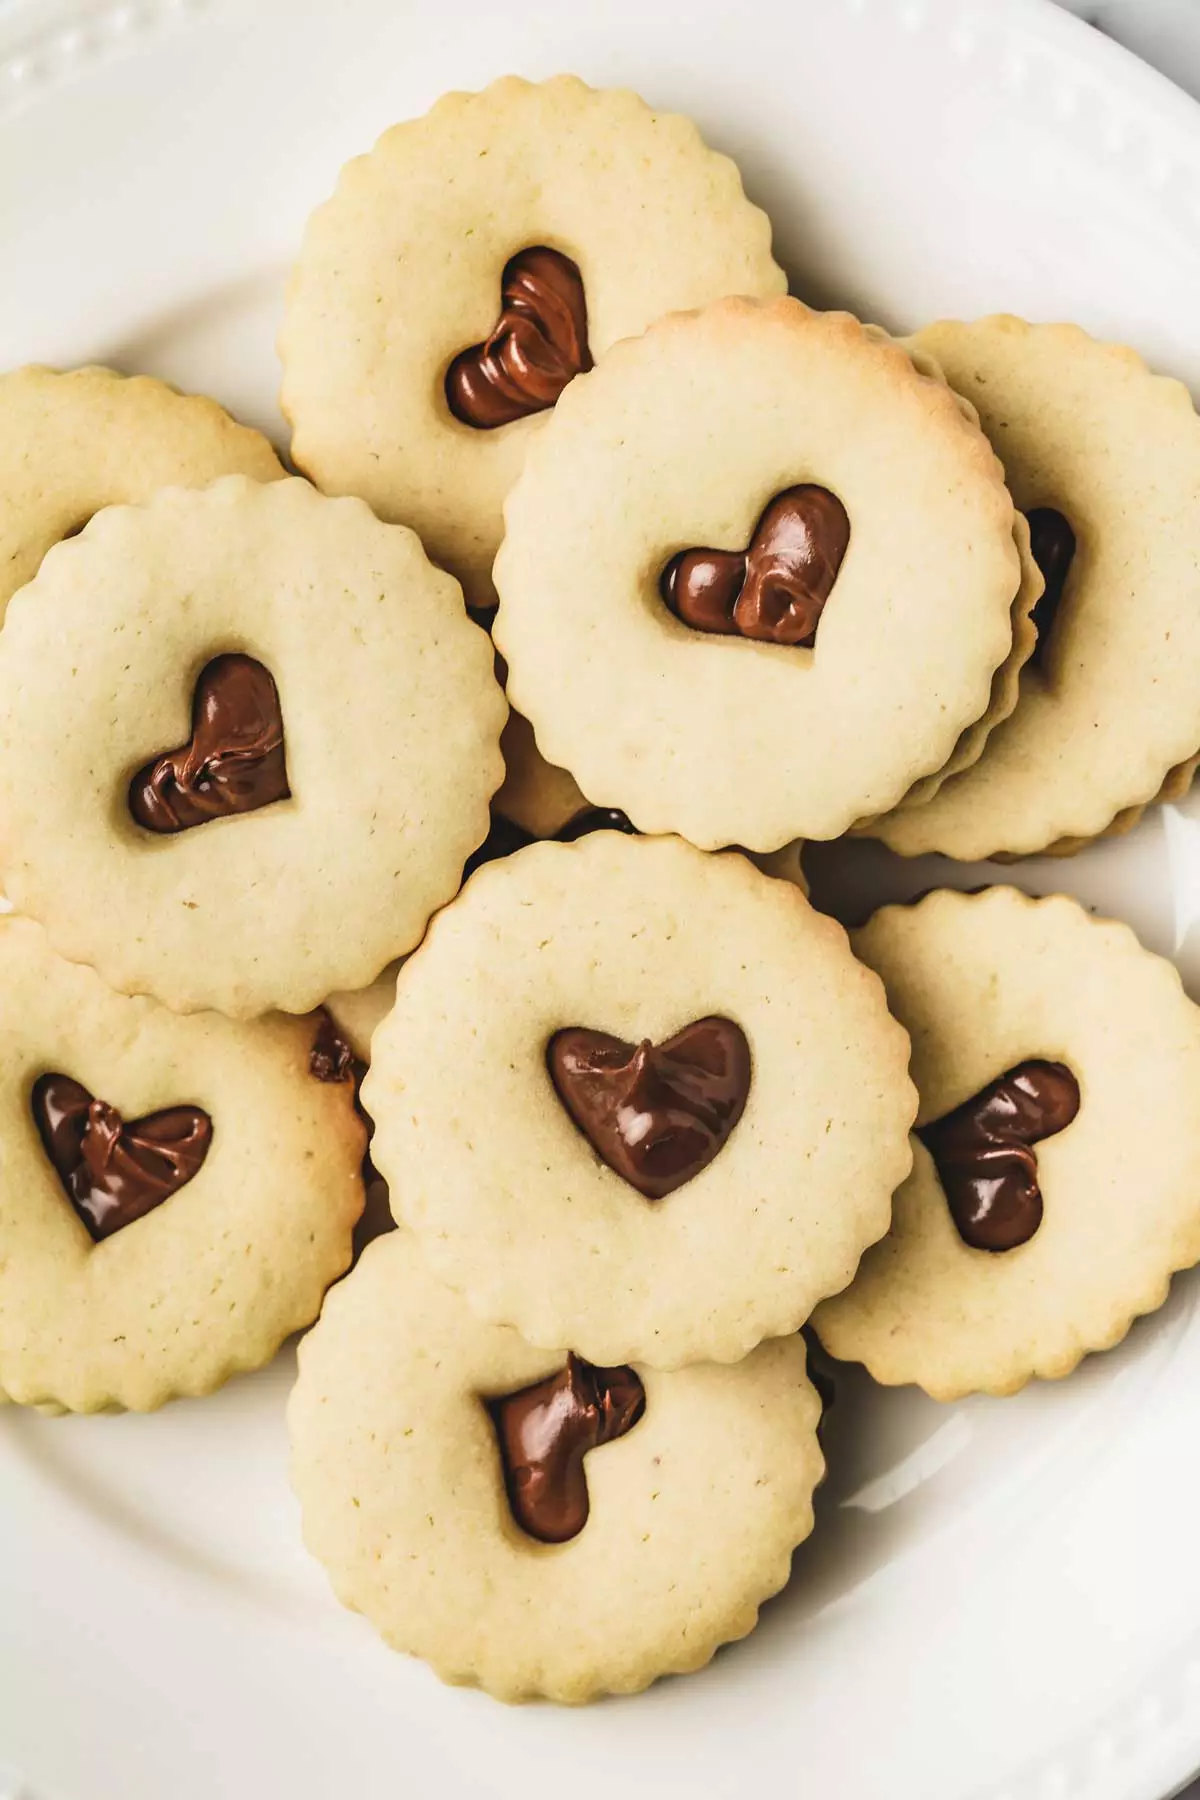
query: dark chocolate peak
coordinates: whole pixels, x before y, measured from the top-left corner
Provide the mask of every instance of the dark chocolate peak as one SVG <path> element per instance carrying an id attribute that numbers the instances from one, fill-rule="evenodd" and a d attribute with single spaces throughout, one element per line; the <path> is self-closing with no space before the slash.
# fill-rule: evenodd
<path id="1" fill-rule="evenodd" d="M 558 251 L 535 245 L 515 255 L 502 270 L 500 317 L 486 340 L 457 354 L 446 375 L 445 390 L 451 413 L 464 423 L 478 429 L 491 429 L 552 407 L 569 381 L 592 366 L 588 345 L 586 304 L 582 279 L 577 265 Z"/>
<path id="2" fill-rule="evenodd" d="M 547 1054 L 549 1071 L 560 1101 L 603 1161 L 647 1198 L 661 1199 L 694 1177 L 717 1156 L 743 1113 L 750 1087 L 752 1059 L 742 1028 L 726 1018 L 711 1016 L 696 1020 L 659 1046 L 647 1039 L 638 1045 L 580 1026 L 558 1031 L 551 1040 Z"/>
<path id="3" fill-rule="evenodd" d="M 44 1147 L 68 1197 L 96 1242 L 109 1236 L 148 1213 L 189 1182 L 199 1170 L 210 1148 L 213 1131 L 210 1115 L 192 1104 L 157 1111 L 126 1124 L 118 1110 L 63 1073 L 48 1073 L 35 1082 L 31 1099 L 32 1113 Z"/>
<path id="4" fill-rule="evenodd" d="M 192 736 L 186 744 L 166 752 L 139 770 L 130 783 L 127 800 L 132 817 L 146 829 L 159 834 L 177 833 L 215 819 L 256 810 L 288 796 L 282 715 L 275 682 L 264 665 L 243 654 L 226 654 L 211 660 L 199 674 L 194 691 Z"/>
<path id="5" fill-rule="evenodd" d="M 736 635 L 782 645 L 811 646 L 849 543 L 850 523 L 838 497 L 820 486 L 805 484 L 784 490 L 773 498 L 761 516 L 746 552 L 691 547 L 673 556 L 660 577 L 660 591 L 669 609 L 691 628 L 710 634 Z"/>
<path id="6" fill-rule="evenodd" d="M 577 1536 L 588 1520 L 589 1504 L 584 1459 L 588 1452 L 625 1435 L 641 1418 L 645 1403 L 643 1383 L 631 1367 L 597 1368 L 571 1353 L 563 1370 L 524 1390 L 488 1403 L 500 1449 L 511 1513 L 522 1531 L 544 1543 L 561 1543 Z"/>
<path id="7" fill-rule="evenodd" d="M 1034 1145 L 1066 1128 L 1075 1118 L 1081 1101 L 1074 1074 L 1063 1064 L 1033 1059 L 1014 1067 L 943 1118 L 924 1127 L 918 1133 L 934 1161 L 954 1222 L 963 1240 L 974 1248 L 997 1252 L 1010 1250 L 1031 1239 L 1041 1223 L 1043 1207 Z"/>

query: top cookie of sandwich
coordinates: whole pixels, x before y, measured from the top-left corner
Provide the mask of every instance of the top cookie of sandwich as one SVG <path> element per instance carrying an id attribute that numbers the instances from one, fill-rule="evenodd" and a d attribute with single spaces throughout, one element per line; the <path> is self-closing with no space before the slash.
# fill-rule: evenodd
<path id="1" fill-rule="evenodd" d="M 530 719 L 545 757 L 569 770 L 594 803 L 621 808 L 644 833 L 677 832 L 707 850 L 733 843 L 764 853 L 798 837 L 827 839 L 895 804 L 913 783 L 946 765 L 965 731 L 991 709 L 993 677 L 1012 652 L 1014 604 L 1024 585 L 1014 509 L 987 438 L 944 383 L 920 372 L 906 352 L 845 314 L 816 314 L 794 300 L 729 299 L 660 321 L 574 384 L 535 443 L 506 507 L 506 538 L 495 567 L 500 606 L 493 633 L 507 664 L 511 703 Z"/>
<path id="2" fill-rule="evenodd" d="M 690 120 L 654 111 L 628 90 L 593 90 L 573 76 L 535 84 L 509 76 L 477 94 L 449 93 L 425 117 L 397 125 L 343 170 L 335 195 L 311 218 L 290 289 L 280 343 L 283 409 L 294 425 L 294 459 L 325 491 L 362 494 L 380 515 L 414 527 L 432 556 L 460 578 L 471 606 L 491 604 L 490 568 L 502 532 L 501 507 L 532 435 L 571 377 L 668 310 L 698 306 L 728 293 L 781 294 L 787 281 L 770 254 L 770 221 L 746 199 L 735 164 L 706 147 Z"/>
<path id="3" fill-rule="evenodd" d="M 213 1008 L 234 1017 L 312 1009 L 330 990 L 363 986 L 420 939 L 431 914 L 457 892 L 465 859 L 487 833 L 488 803 L 504 772 L 498 743 L 506 712 L 486 635 L 468 619 L 454 579 L 430 565 L 412 531 L 378 521 L 360 499 L 323 497 L 299 478 L 262 484 L 231 475 L 199 491 L 169 488 L 142 507 L 105 507 L 75 540 L 56 546 L 10 604 L 0 642 L 0 713 L 7 725 L 0 765 L 0 855 L 6 891 L 18 910 L 40 920 L 60 954 L 91 965 L 118 992 L 151 993 L 177 1012 Z"/>

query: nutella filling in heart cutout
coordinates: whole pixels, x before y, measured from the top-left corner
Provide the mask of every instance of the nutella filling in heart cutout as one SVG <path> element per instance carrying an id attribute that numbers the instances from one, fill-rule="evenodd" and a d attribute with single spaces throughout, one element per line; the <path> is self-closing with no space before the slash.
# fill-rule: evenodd
<path id="1" fill-rule="evenodd" d="M 475 429 L 489 430 L 552 407 L 575 375 L 593 367 L 588 345 L 586 304 L 582 277 L 574 261 L 546 246 L 532 246 L 513 256 L 502 271 L 500 317 L 486 340 L 460 352 L 451 363 L 444 382 L 447 402 L 454 417 Z"/>
<path id="2" fill-rule="evenodd" d="M 225 654 L 210 661 L 200 673 L 194 690 L 192 735 L 188 743 L 163 754 L 136 772 L 127 790 L 129 810 L 136 822 L 152 832 L 169 835 L 220 818 L 254 811 L 290 796 L 285 763 L 283 724 L 278 693 L 272 676 L 260 662 L 241 654 Z"/>
<path id="3" fill-rule="evenodd" d="M 1010 1250 L 1030 1240 L 1042 1222 L 1043 1206 L 1034 1145 L 1064 1130 L 1076 1118 L 1080 1103 L 1079 1086 L 1071 1070 L 1061 1063 L 1032 1059 L 1012 1068 L 954 1111 L 917 1131 L 933 1159 L 955 1225 L 965 1244 L 992 1253 Z"/>
<path id="4" fill-rule="evenodd" d="M 188 1105 L 167 1108 L 125 1124 L 119 1111 L 64 1074 L 51 1072 L 38 1079 L 31 1093 L 31 1111 L 46 1153 L 57 1173 L 68 1198 L 96 1243 L 147 1214 L 188 1183 L 200 1169 L 210 1148 L 213 1132 L 211 1117 L 199 1107 Z"/>
<path id="5" fill-rule="evenodd" d="M 499 1445 L 510 1509 L 518 1526 L 530 1536 L 544 1543 L 562 1543 L 576 1536 L 585 1526 L 590 1508 L 584 1464 L 587 1453 L 624 1435 L 640 1420 L 646 1403 L 643 1384 L 633 1369 L 597 1367 L 570 1353 L 565 1368 L 543 1381 L 507 1397 L 487 1402 Z"/>
<path id="6" fill-rule="evenodd" d="M 727 1018 L 712 1016 L 694 1021 L 659 1046 L 646 1039 L 637 1045 L 589 1028 L 573 1027 L 556 1032 L 547 1049 L 548 1070 L 561 1103 L 603 1161 L 648 1199 L 661 1199 L 694 1177 L 717 1156 L 742 1116 L 751 1083 L 751 1061 L 748 1043 L 740 1027 Z"/>
<path id="7" fill-rule="evenodd" d="M 1031 617 L 1037 635 L 1030 661 L 1035 666 L 1042 664 L 1055 622 L 1076 548 L 1075 534 L 1065 516 L 1054 508 L 1032 508 L 1026 515 L 1030 531 L 1031 552 L 1044 580 L 1044 591 L 1033 607 Z"/>
<path id="8" fill-rule="evenodd" d="M 850 526 L 846 511 L 835 495 L 820 486 L 805 484 L 786 489 L 771 500 L 758 521 L 746 552 L 691 547 L 674 555 L 660 576 L 660 592 L 668 608 L 690 628 L 710 634 L 735 635 L 780 645 L 810 647 L 849 544 Z"/>

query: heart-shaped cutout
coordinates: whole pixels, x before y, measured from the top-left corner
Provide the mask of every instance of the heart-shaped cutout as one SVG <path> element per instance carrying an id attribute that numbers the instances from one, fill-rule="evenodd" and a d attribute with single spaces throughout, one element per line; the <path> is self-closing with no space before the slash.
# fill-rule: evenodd
<path id="1" fill-rule="evenodd" d="M 647 1198 L 661 1199 L 694 1177 L 717 1156 L 741 1117 L 749 1092 L 751 1072 L 750 1048 L 740 1026 L 727 1018 L 711 1016 L 696 1020 L 659 1046 L 647 1039 L 638 1045 L 582 1026 L 561 1030 L 551 1039 L 547 1054 L 549 1072 L 561 1103 L 605 1163 Z"/>
<path id="2" fill-rule="evenodd" d="M 560 1543 L 577 1536 L 588 1520 L 589 1502 L 584 1463 L 587 1453 L 626 1434 L 641 1419 L 645 1403 L 644 1386 L 634 1370 L 626 1366 L 599 1368 L 570 1353 L 565 1368 L 543 1381 L 511 1395 L 488 1403 L 500 1449 L 510 1508 L 519 1527 L 541 1542 Z"/>
<path id="3" fill-rule="evenodd" d="M 168 1108 L 125 1124 L 119 1111 L 64 1074 L 50 1072 L 35 1082 L 31 1099 L 33 1117 L 46 1152 L 74 1209 L 97 1243 L 142 1217 L 187 1184 L 197 1174 L 210 1148 L 213 1129 L 210 1115 L 193 1105 Z"/>
<path id="4" fill-rule="evenodd" d="M 1080 1102 L 1079 1086 L 1071 1070 L 1061 1063 L 1032 1059 L 1013 1068 L 943 1118 L 922 1128 L 918 1134 L 933 1158 L 957 1230 L 969 1247 L 996 1252 L 1012 1249 L 1032 1238 L 1042 1221 L 1043 1207 L 1034 1145 L 1062 1131 L 1076 1117 Z"/>
<path id="5" fill-rule="evenodd" d="M 843 504 L 828 489 L 804 483 L 781 492 L 772 499 L 761 516 L 745 553 L 694 547 L 680 552 L 667 564 L 660 579 L 660 592 L 669 609 L 691 628 L 710 634 L 734 635 L 782 645 L 808 647 L 813 644 L 820 617 L 834 585 L 849 543 L 850 523 Z"/>
<path id="6" fill-rule="evenodd" d="M 448 405 L 456 418 L 477 429 L 492 429 L 552 407 L 574 376 L 593 367 L 588 345 L 586 303 L 582 278 L 574 261 L 545 246 L 532 246 L 512 257 L 502 272 L 500 317 L 486 340 L 459 353 L 451 363 L 444 382 Z"/>
<path id="7" fill-rule="evenodd" d="M 1032 508 L 1026 516 L 1030 531 L 1031 553 L 1043 577 L 1044 591 L 1033 607 L 1031 616 L 1037 635 L 1030 661 L 1038 667 L 1044 660 L 1076 549 L 1076 537 L 1070 524 L 1062 513 L 1053 508 Z"/>
<path id="8" fill-rule="evenodd" d="M 217 819 L 257 810 L 289 796 L 280 701 L 273 677 L 260 662 L 241 654 L 226 654 L 211 660 L 200 673 L 194 690 L 192 735 L 189 742 L 154 759 L 135 774 L 128 790 L 128 807 L 136 822 L 154 833 L 171 834 Z"/>

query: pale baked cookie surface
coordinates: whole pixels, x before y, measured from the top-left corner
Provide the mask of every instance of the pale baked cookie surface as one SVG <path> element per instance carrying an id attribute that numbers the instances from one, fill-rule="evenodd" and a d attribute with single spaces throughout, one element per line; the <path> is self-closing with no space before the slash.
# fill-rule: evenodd
<path id="1" fill-rule="evenodd" d="M 1032 1377 L 1061 1378 L 1087 1353 L 1119 1342 L 1136 1316 L 1162 1305 L 1172 1273 L 1200 1260 L 1200 1011 L 1185 996 L 1175 967 L 1143 949 L 1125 925 L 1094 918 L 1063 895 L 1036 902 L 1008 887 L 970 896 L 940 890 L 912 907 L 886 907 L 852 938 L 855 952 L 883 978 L 891 1007 L 912 1037 L 912 1073 L 920 1095 L 912 1174 L 896 1194 L 891 1232 L 865 1255 L 852 1286 L 817 1309 L 813 1322 L 823 1345 L 838 1358 L 861 1362 L 886 1385 L 914 1382 L 938 1399 L 1014 1392 Z M 1007 1091 L 985 1116 L 979 1100 L 998 1079 L 1024 1067 L 1026 1097 Z M 1078 1091 L 1074 1117 L 1062 1074 L 1028 1073 L 1031 1062 L 1068 1069 Z"/>
<path id="2" fill-rule="evenodd" d="M 359 499 L 327 500 L 300 479 L 261 485 L 232 476 L 201 492 L 169 489 L 144 508 L 108 508 L 74 541 L 56 548 L 10 606 L 0 645 L 0 702 L 11 736 L 0 774 L 4 880 L 13 904 L 43 921 L 55 946 L 123 991 L 151 992 L 180 1011 L 212 1006 L 233 1016 L 311 1009 L 334 988 L 363 986 L 420 938 L 430 913 L 458 890 L 464 860 L 488 830 L 488 800 L 503 775 L 498 742 L 506 711 L 486 635 L 467 619 L 456 582 L 430 565 L 412 532 L 380 523 Z M 211 685 L 216 660 L 259 671 L 249 693 Z M 174 830 L 168 813 L 191 821 Z"/>
<path id="3" fill-rule="evenodd" d="M 328 1296 L 321 1320 L 300 1346 L 300 1373 L 289 1406 L 293 1482 L 300 1501 L 304 1536 L 344 1604 L 363 1613 L 394 1648 L 422 1656 L 445 1681 L 478 1684 L 505 1701 L 543 1696 L 568 1703 L 641 1690 L 660 1675 L 697 1670 L 724 1643 L 751 1632 L 761 1603 L 787 1582 L 793 1548 L 812 1530 L 812 1492 L 824 1472 L 815 1430 L 821 1408 L 805 1373 L 805 1345 L 798 1335 L 764 1344 L 735 1366 L 700 1364 L 675 1373 L 603 1370 L 642 1384 L 645 1410 L 628 1430 L 585 1455 L 586 1523 L 568 1542 L 541 1542 L 521 1528 L 509 1503 L 498 1434 L 485 1402 L 517 1393 L 563 1369 L 566 1349 L 533 1350 L 508 1328 L 482 1323 L 429 1273 L 410 1234 L 399 1231 L 371 1245 L 351 1277 Z"/>
<path id="4" fill-rule="evenodd" d="M 0 920 L 0 1114 L 5 1154 L 0 1179 L 0 1387 L 12 1401 L 81 1411 L 154 1408 L 173 1396 L 208 1393 L 234 1372 L 266 1363 L 286 1336 L 314 1319 L 325 1288 L 350 1265 L 352 1227 L 363 1206 L 361 1166 L 365 1135 L 349 1083 L 318 1082 L 309 1071 L 315 1021 L 280 1017 L 239 1024 L 210 1013 L 181 1017 L 150 1000 L 114 995 L 91 970 L 59 959 L 34 922 L 7 915 Z"/>
<path id="5" fill-rule="evenodd" d="M 1200 424 L 1183 384 L 1152 374 L 1131 350 L 1096 341 L 1074 325 L 1031 325 L 1007 315 L 966 323 L 947 321 L 930 326 L 908 341 L 934 355 L 952 385 L 972 402 L 1002 461 L 1016 505 L 1029 514 L 1057 513 L 1075 539 L 1054 612 L 1039 607 L 1042 643 L 1024 672 L 1016 712 L 992 735 L 977 765 L 948 782 L 929 803 L 902 808 L 870 830 L 903 855 L 939 851 L 964 860 L 1074 848 L 1111 828 L 1127 828 L 1145 803 L 1178 790 L 1200 745 Z"/>
<path id="6" fill-rule="evenodd" d="M 576 791 L 572 798 L 551 781 L 540 806 L 525 811 L 525 817 L 538 816 L 547 828 L 539 832 L 523 823 L 515 807 L 509 812 L 504 788 L 494 797 L 489 835 L 467 861 L 463 879 L 484 863 L 500 859 L 544 837 L 572 842 L 597 830 L 632 831 L 624 815 L 589 805 Z M 388 965 L 377 980 L 364 989 L 333 992 L 323 1002 L 341 1035 L 360 1062 L 370 1062 L 372 1035 L 395 1001 L 397 977 L 403 958 Z M 778 857 L 780 878 L 792 880 L 807 892 L 799 858 L 799 846 L 791 846 Z M 523 791 L 526 799 L 543 786 L 535 773 L 534 787 Z M 562 772 L 548 771 L 550 777 Z"/>
<path id="7" fill-rule="evenodd" d="M 161 381 L 143 376 L 127 378 L 105 368 L 88 367 L 60 373 L 39 365 L 0 374 L 0 617 L 11 594 L 35 575 L 45 553 L 57 541 L 80 530 L 97 510 L 112 504 L 144 502 L 165 486 L 199 487 L 232 472 L 269 482 L 284 474 L 271 446 L 260 433 L 237 423 L 209 398 L 178 393 Z"/>
<path id="8" fill-rule="evenodd" d="M 536 83 L 505 77 L 478 94 L 448 93 L 422 118 L 397 125 L 343 170 L 334 196 L 311 217 L 290 287 L 280 342 L 283 409 L 294 425 L 292 456 L 324 490 L 362 494 L 379 514 L 416 528 L 432 557 L 459 576 L 472 606 L 491 601 L 490 567 L 502 535 L 502 501 L 547 413 L 539 410 L 489 429 L 467 423 L 450 410 L 445 383 L 456 357 L 494 337 L 510 260 L 531 248 L 549 248 L 578 269 L 586 318 L 584 367 L 664 313 L 733 293 L 782 294 L 787 280 L 771 257 L 769 220 L 746 199 L 735 164 L 706 148 L 690 120 L 654 111 L 630 91 L 593 91 L 573 76 Z M 556 295 L 532 291 L 514 319 L 518 357 L 526 373 L 558 365 L 556 338 L 569 328 Z"/>
<path id="9" fill-rule="evenodd" d="M 507 664 L 511 702 L 531 720 L 543 755 L 571 771 L 583 791 L 621 808 L 646 832 L 676 831 L 706 849 L 733 843 L 768 852 L 797 837 L 828 838 L 896 802 L 918 779 L 945 766 L 965 729 L 988 713 L 994 676 L 1012 650 L 1014 604 L 1023 580 L 1012 505 L 989 443 L 943 383 L 919 372 L 905 352 L 844 314 L 814 314 L 794 300 L 732 300 L 668 319 L 615 348 L 597 369 L 572 383 L 534 444 L 506 506 L 506 536 L 494 569 L 501 602 L 493 633 Z M 681 582 L 695 621 L 719 589 L 745 624 L 684 622 Z"/>
<path id="10" fill-rule="evenodd" d="M 484 1317 L 515 1326 L 531 1344 L 570 1346 L 598 1365 L 640 1360 L 665 1369 L 704 1359 L 734 1361 L 765 1337 L 798 1330 L 818 1299 L 847 1285 L 864 1248 L 887 1230 L 892 1192 L 909 1168 L 914 1095 L 906 1074 L 907 1038 L 887 1012 L 878 980 L 851 957 L 842 928 L 813 911 L 793 883 L 763 877 L 741 855 L 706 856 L 681 841 L 598 832 L 574 844 L 539 844 L 479 870 L 401 971 L 395 1007 L 376 1032 L 361 1100 L 376 1124 L 372 1156 L 391 1188 L 396 1215 L 415 1230 L 434 1269 Z M 649 1067 L 619 1078 L 607 1113 L 584 1128 L 561 1095 L 548 1061 L 571 1028 L 606 1034 L 640 1057 L 652 1045 Z M 716 1041 L 706 1077 L 703 1048 L 682 1051 L 687 1067 L 662 1062 L 675 1036 L 714 1018 L 744 1039 L 741 1085 L 731 1101 L 720 1085 L 733 1068 Z M 615 1165 L 605 1127 L 628 1129 L 630 1156 L 680 1153 L 690 1172 L 655 1199 Z"/>
<path id="11" fill-rule="evenodd" d="M 390 963 L 375 982 L 363 989 L 333 992 L 323 1002 L 339 1032 L 357 1059 L 364 1063 L 370 1062 L 372 1036 L 395 1002 L 397 978 L 401 962 Z M 803 843 L 795 842 L 770 855 L 749 858 L 763 873 L 796 886 L 807 898 L 809 886 L 802 864 Z M 595 829 L 620 828 L 609 824 L 603 809 L 595 809 L 582 802 L 568 809 L 565 824 L 568 830 L 575 821 L 579 827 L 586 827 L 591 819 L 598 820 Z M 505 793 L 503 787 L 494 802 L 494 815 L 503 821 L 508 816 L 501 810 Z M 564 807 L 546 808 L 543 817 L 561 817 Z M 554 837 L 564 828 L 561 823 L 556 830 L 547 832 L 545 836 Z M 586 830 L 580 829 L 577 835 L 587 835 Z"/>
<path id="12" fill-rule="evenodd" d="M 914 783 L 901 803 L 908 806 L 930 799 L 950 776 L 976 763 L 993 729 L 1014 711 L 1019 696 L 1021 673 L 1036 649 L 1037 633 L 1033 618 L 1034 610 L 1045 590 L 1045 581 L 1032 553 L 1030 528 L 1024 514 L 1018 511 L 1014 515 L 1014 539 L 1020 560 L 1021 578 L 1012 606 L 1012 641 L 1007 658 L 994 672 L 987 710 L 963 730 L 949 759 L 940 769 Z M 920 374 L 947 386 L 945 375 L 931 354 L 917 347 L 912 340 L 897 339 L 873 324 L 865 329 L 881 341 L 898 345 L 908 354 Z M 956 392 L 955 400 L 972 425 L 979 426 L 978 414 L 970 402 Z M 855 829 L 860 835 L 869 835 L 869 821 L 862 821 Z"/>
<path id="13" fill-rule="evenodd" d="M 627 823 L 620 814 L 589 806 L 582 796 L 553 798 L 557 783 L 549 783 L 544 793 L 545 803 L 535 811 L 547 825 L 556 820 L 554 828 L 537 833 L 505 812 L 506 794 L 503 786 L 493 802 L 493 830 L 470 862 L 477 863 L 515 852 L 529 841 L 552 837 L 570 841 L 599 829 L 627 830 Z M 400 961 L 389 964 L 376 981 L 364 989 L 333 992 L 323 1003 L 354 1056 L 363 1063 L 370 1062 L 373 1033 L 394 1005 Z M 807 897 L 810 888 L 802 865 L 803 843 L 795 842 L 770 855 L 749 858 L 765 874 L 794 885 Z M 523 798 L 530 798 L 542 784 L 537 780 L 534 788 L 523 790 Z M 510 723 L 520 715 L 510 714 Z"/>

